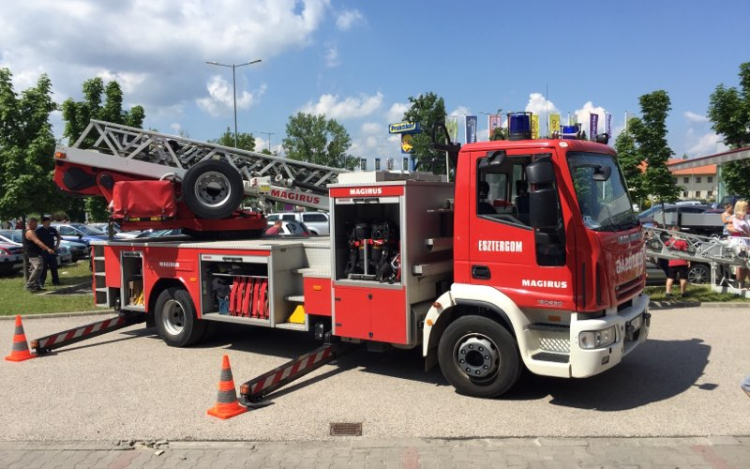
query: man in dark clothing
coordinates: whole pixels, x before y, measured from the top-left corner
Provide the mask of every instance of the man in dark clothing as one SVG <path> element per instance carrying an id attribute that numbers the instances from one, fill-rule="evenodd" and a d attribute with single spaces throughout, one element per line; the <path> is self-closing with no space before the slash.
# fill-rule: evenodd
<path id="1" fill-rule="evenodd" d="M 26 289 L 30 291 L 35 292 L 42 290 L 39 283 L 39 278 L 41 274 L 44 261 L 42 256 L 46 253 L 50 254 L 54 254 L 54 250 L 46 246 L 37 236 L 35 231 L 38 226 L 38 220 L 35 218 L 30 218 L 28 222 L 27 228 L 24 232 L 23 239 L 23 244 L 25 253 L 28 258 L 31 269 L 29 278 L 26 284 Z"/>
<path id="2" fill-rule="evenodd" d="M 44 261 L 41 274 L 39 279 L 39 283 L 42 289 L 45 285 L 48 270 L 50 271 L 53 285 L 58 286 L 60 283 L 58 272 L 57 257 L 56 252 L 61 241 L 60 235 L 56 228 L 51 227 L 51 218 L 43 215 L 42 220 L 42 226 L 37 228 L 35 232 L 38 238 L 49 248 L 53 249 L 55 253 L 44 253 Z"/>

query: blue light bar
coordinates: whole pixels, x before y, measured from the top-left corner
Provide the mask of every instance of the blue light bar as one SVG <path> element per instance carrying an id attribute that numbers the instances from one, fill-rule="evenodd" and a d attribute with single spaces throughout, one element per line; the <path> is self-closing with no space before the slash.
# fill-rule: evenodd
<path id="1" fill-rule="evenodd" d="M 508 116 L 509 140 L 513 141 L 516 140 L 522 140 L 531 139 L 532 134 L 531 125 L 531 117 L 532 113 L 528 112 L 517 112 L 515 113 L 509 113 Z"/>

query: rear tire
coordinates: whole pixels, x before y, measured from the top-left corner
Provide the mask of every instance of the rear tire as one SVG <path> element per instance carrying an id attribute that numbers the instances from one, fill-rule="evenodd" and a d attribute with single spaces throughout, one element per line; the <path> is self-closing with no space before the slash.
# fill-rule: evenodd
<path id="1" fill-rule="evenodd" d="M 170 346 L 177 347 L 186 347 L 197 343 L 204 337 L 206 330 L 206 322 L 197 319 L 196 310 L 190 295 L 184 288 L 170 287 L 161 292 L 155 304 L 155 322 L 159 336 Z"/>
<path id="2" fill-rule="evenodd" d="M 693 284 L 705 284 L 710 282 L 711 277 L 711 273 L 710 269 L 706 266 L 701 264 L 697 264 L 692 266 L 688 269 L 687 277 L 688 283 Z"/>
<path id="3" fill-rule="evenodd" d="M 447 327 L 439 342 L 438 357 L 441 369 L 445 377 L 456 389 L 459 393 L 475 397 L 490 398 L 499 396 L 506 392 L 517 382 L 522 370 L 521 362 L 516 341 L 509 331 L 498 323 L 488 318 L 480 316 L 462 316 Z"/>
<path id="4" fill-rule="evenodd" d="M 241 176 L 232 166 L 222 161 L 208 160 L 199 163 L 189 169 L 186 173 L 182 183 L 182 191 L 184 201 L 195 215 L 203 219 L 219 219 L 228 217 L 238 208 L 244 197 L 244 190 Z"/>

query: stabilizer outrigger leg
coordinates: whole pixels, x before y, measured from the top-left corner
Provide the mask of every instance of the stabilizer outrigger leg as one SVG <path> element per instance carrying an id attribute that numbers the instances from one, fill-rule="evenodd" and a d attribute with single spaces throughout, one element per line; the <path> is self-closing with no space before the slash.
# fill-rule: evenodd
<path id="1" fill-rule="evenodd" d="M 245 383 L 240 386 L 240 400 L 243 405 L 250 407 L 259 407 L 266 405 L 260 401 L 272 392 L 298 379 L 332 361 L 356 349 L 359 344 L 343 343 L 336 343 L 325 345 L 286 363 Z"/>
<path id="2" fill-rule="evenodd" d="M 38 355 L 42 355 L 55 349 L 95 337 L 139 323 L 146 321 L 145 314 L 140 313 L 120 312 L 117 317 L 95 322 L 47 336 L 32 340 L 29 345 L 35 350 Z"/>

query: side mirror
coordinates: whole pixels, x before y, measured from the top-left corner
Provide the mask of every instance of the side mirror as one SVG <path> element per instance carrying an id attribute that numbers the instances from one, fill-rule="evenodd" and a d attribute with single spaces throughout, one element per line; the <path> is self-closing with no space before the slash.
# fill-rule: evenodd
<path id="1" fill-rule="evenodd" d="M 548 160 L 542 160 L 531 164 L 526 167 L 526 174 L 529 185 L 547 185 L 555 182 L 555 176 L 552 162 Z"/>
<path id="2" fill-rule="evenodd" d="M 487 158 L 483 159 L 478 166 L 478 169 L 484 169 L 490 167 L 499 166 L 503 164 L 506 160 L 507 154 L 505 150 L 498 150 L 500 151 L 488 152 Z"/>
<path id="3" fill-rule="evenodd" d="M 557 192 L 554 187 L 547 187 L 534 190 L 529 193 L 529 223 L 531 227 L 542 229 L 553 229 L 558 227 L 559 223 L 559 218 Z"/>
<path id="4" fill-rule="evenodd" d="M 601 182 L 609 180 L 612 172 L 612 167 L 599 165 L 595 169 L 594 174 L 593 172 L 592 179 L 595 181 Z"/>

